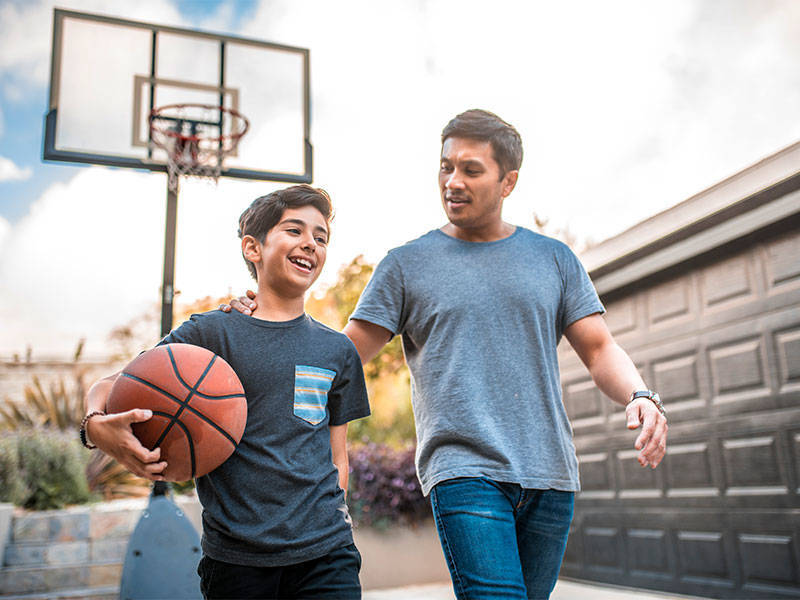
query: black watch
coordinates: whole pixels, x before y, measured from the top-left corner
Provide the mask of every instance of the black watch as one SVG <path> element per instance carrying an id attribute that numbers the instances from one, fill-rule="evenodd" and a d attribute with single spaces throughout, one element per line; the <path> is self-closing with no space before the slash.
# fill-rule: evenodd
<path id="1" fill-rule="evenodd" d="M 660 412 L 662 416 L 666 417 L 666 413 L 662 402 L 659 396 L 656 392 L 649 390 L 642 390 L 640 391 L 635 391 L 632 393 L 628 403 L 632 402 L 637 399 L 642 398 L 646 398 L 652 401 Z"/>

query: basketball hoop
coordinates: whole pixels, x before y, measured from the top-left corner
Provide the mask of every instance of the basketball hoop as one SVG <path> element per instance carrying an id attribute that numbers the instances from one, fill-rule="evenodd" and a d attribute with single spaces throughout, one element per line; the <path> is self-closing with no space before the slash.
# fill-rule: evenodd
<path id="1" fill-rule="evenodd" d="M 223 163 L 226 157 L 235 155 L 239 141 L 249 128 L 249 120 L 237 111 L 228 107 L 202 104 L 186 103 L 166 105 L 152 109 L 149 117 L 151 149 L 160 149 L 166 153 L 170 190 L 177 190 L 179 176 L 189 176 L 217 180 L 221 174 Z"/>

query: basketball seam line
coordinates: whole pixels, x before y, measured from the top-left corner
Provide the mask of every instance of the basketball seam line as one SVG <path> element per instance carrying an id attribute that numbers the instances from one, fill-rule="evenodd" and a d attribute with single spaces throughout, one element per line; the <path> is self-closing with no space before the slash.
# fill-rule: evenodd
<path id="1" fill-rule="evenodd" d="M 183 380 L 180 374 L 171 348 L 167 346 L 167 350 L 174 373 L 180 382 L 189 389 L 189 393 L 180 403 L 180 407 L 174 414 L 154 445 L 158 446 L 168 434 L 172 427 L 178 420 L 181 414 L 189 404 L 195 392 L 209 372 L 217 357 L 214 353 L 211 359 L 205 369 L 196 382 L 194 386 L 188 386 Z M 191 476 L 194 477 L 194 469 Z"/>
<path id="2" fill-rule="evenodd" d="M 211 361 L 204 372 L 200 377 L 194 387 L 190 386 L 182 377 L 178 369 L 171 350 L 168 346 L 167 349 L 174 372 L 179 382 L 185 387 L 196 395 L 210 399 L 224 399 L 233 397 L 244 396 L 244 394 L 236 394 L 220 396 L 214 396 L 203 394 L 196 389 L 200 384 L 208 372 L 212 364 L 216 361 L 217 355 L 214 353 Z"/>
<path id="3" fill-rule="evenodd" d="M 154 384 L 137 376 L 126 373 L 122 373 L 122 375 L 140 383 L 158 392 L 180 405 L 182 405 L 182 401 L 168 392 L 160 388 Z M 238 447 L 238 445 L 232 436 L 213 421 L 191 406 L 185 407 L 194 414 L 217 430 L 233 444 L 234 448 Z"/>
<path id="4" fill-rule="evenodd" d="M 187 427 L 181 421 L 176 421 L 176 424 L 183 429 L 185 435 L 189 446 L 189 451 L 191 466 L 191 477 L 194 478 L 196 471 L 196 464 L 193 440 Z M 161 411 L 153 411 L 154 414 L 170 418 L 171 414 Z M 154 447 L 158 447 L 157 443 Z"/>

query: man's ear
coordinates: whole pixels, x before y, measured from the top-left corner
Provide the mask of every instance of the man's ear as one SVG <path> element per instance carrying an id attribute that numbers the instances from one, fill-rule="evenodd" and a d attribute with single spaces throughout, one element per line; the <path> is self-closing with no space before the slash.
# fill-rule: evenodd
<path id="1" fill-rule="evenodd" d="M 244 258 L 252 263 L 258 263 L 261 259 L 261 244 L 251 235 L 243 235 L 241 242 L 242 254 Z"/>
<path id="2" fill-rule="evenodd" d="M 519 172 L 518 170 L 510 170 L 504 175 L 502 185 L 502 197 L 505 198 L 512 192 L 516 184 L 518 178 Z"/>

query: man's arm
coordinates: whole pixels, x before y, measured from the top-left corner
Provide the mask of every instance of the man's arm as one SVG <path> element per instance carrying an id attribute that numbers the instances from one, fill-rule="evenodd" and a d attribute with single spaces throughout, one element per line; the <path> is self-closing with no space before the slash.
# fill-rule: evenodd
<path id="1" fill-rule="evenodd" d="M 131 429 L 131 424 L 148 420 L 152 417 L 152 411 L 145 409 L 135 409 L 121 413 L 108 415 L 96 415 L 86 422 L 86 431 L 89 441 L 136 475 L 155 481 L 163 481 L 164 477 L 160 475 L 167 466 L 166 462 L 160 461 L 160 447 L 150 451 L 142 445 Z M 93 384 L 87 393 L 85 405 L 87 414 L 94 411 L 105 412 L 107 401 L 111 388 L 119 373 L 100 379 Z"/>
<path id="2" fill-rule="evenodd" d="M 598 313 L 573 322 L 565 331 L 565 336 L 589 371 L 595 383 L 603 393 L 616 402 L 626 407 L 627 425 L 629 429 L 636 429 L 641 425 L 642 429 L 633 446 L 641 451 L 638 458 L 641 465 L 655 468 L 665 455 L 668 426 L 666 419 L 651 400 L 645 397 L 628 403 L 632 391 L 648 389 L 632 361 L 621 347 L 617 345 L 610 333 L 603 318 Z"/>
<path id="3" fill-rule="evenodd" d="M 362 363 L 365 364 L 372 360 L 393 337 L 393 333 L 384 327 L 363 320 L 353 319 L 348 322 L 342 331 L 355 345 Z M 245 296 L 231 299 L 229 304 L 221 304 L 218 308 L 224 312 L 230 312 L 232 308 L 248 316 L 256 309 L 255 293 L 248 289 Z"/>
<path id="4" fill-rule="evenodd" d="M 342 331 L 354 344 L 361 360 L 362 364 L 366 364 L 376 356 L 380 351 L 393 337 L 393 333 L 387 329 L 376 324 L 367 321 L 356 319 L 351 319 L 345 326 Z"/>
<path id="5" fill-rule="evenodd" d="M 339 486 L 347 495 L 347 490 L 349 475 L 349 463 L 346 440 L 347 436 L 347 423 L 330 427 L 330 441 L 331 445 L 333 462 L 338 471 Z"/>

